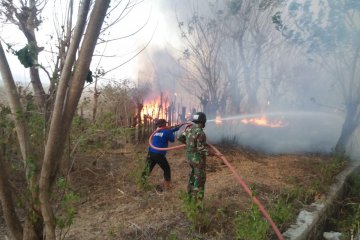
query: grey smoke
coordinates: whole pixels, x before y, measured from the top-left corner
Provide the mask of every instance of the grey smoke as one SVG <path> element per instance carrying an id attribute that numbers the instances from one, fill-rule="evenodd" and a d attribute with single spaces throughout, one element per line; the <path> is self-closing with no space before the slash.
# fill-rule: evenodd
<path id="1" fill-rule="evenodd" d="M 224 120 L 222 125 L 216 125 L 213 121 L 209 121 L 205 129 L 210 143 L 219 143 L 225 141 L 233 143 L 274 154 L 283 153 L 308 153 L 319 152 L 328 153 L 332 151 L 338 141 L 344 120 L 343 116 L 344 112 L 338 111 L 344 107 L 342 96 L 336 83 L 332 82 L 330 76 L 311 59 L 290 51 L 285 47 L 271 56 L 278 69 L 279 74 L 268 81 L 264 80 L 257 93 L 258 100 L 264 106 L 259 112 L 264 111 L 274 119 L 278 118 L 289 124 L 281 128 L 273 128 L 242 124 L 239 120 Z M 176 33 L 177 23 L 174 14 L 181 21 L 185 21 L 191 17 L 191 10 L 201 5 L 199 14 L 204 14 L 207 4 L 214 1 L 199 0 L 190 2 L 181 0 L 157 0 L 161 10 L 168 18 L 168 25 L 173 24 L 174 35 Z M 359 144 L 355 138 L 360 135 L 357 131 L 354 138 L 353 148 L 350 153 L 360 156 L 360 150 L 356 150 Z M 285 111 L 280 113 L 273 114 L 277 111 Z M 224 3 L 227 1 L 219 1 Z"/>
<path id="2" fill-rule="evenodd" d="M 293 112 L 271 113 L 259 115 L 256 117 L 266 116 L 273 120 L 281 120 L 286 126 L 275 128 L 241 123 L 241 119 L 231 118 L 222 121 L 220 125 L 211 120 L 207 123 L 206 130 L 209 143 L 218 143 L 225 142 L 237 144 L 257 150 L 272 154 L 289 153 L 312 153 L 316 152 L 327 153 L 331 152 L 335 145 L 339 137 L 343 119 L 339 115 L 323 112 L 310 112 L 302 111 L 300 112 Z"/>

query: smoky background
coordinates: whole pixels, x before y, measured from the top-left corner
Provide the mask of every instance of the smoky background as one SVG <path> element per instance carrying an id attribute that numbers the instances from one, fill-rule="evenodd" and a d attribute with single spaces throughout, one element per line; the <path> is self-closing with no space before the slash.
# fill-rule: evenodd
<path id="1" fill-rule="evenodd" d="M 278 12 L 282 13 L 283 21 L 289 23 L 294 19 L 302 17 L 294 15 L 295 1 L 207 1 L 203 0 L 193 1 L 174 0 L 170 1 L 158 0 L 158 6 L 167 22 L 169 38 L 166 47 L 150 50 L 147 56 L 151 61 L 153 85 L 151 93 L 163 91 L 182 97 L 181 106 L 186 106 L 189 113 L 193 110 L 206 112 L 209 120 L 206 127 L 209 142 L 216 143 L 226 142 L 245 146 L 270 153 L 324 152 L 328 153 L 334 150 L 342 136 L 348 110 L 342 84 L 347 83 L 334 80 L 334 73 L 327 69 L 328 65 L 335 64 L 343 59 L 337 59 L 326 51 L 314 53 L 309 50 L 310 43 L 305 33 L 301 43 L 295 44 L 284 37 L 284 32 L 277 30 L 273 18 Z M 212 45 L 206 49 L 218 51 L 217 59 L 213 58 L 213 64 L 205 65 L 200 74 L 194 67 L 201 66 L 200 61 L 213 57 L 209 55 L 196 58 L 197 50 L 201 49 L 207 41 L 212 41 Z M 283 121 L 286 125 L 275 128 L 245 124 L 240 120 L 247 117 L 262 117 L 264 116 L 273 121 Z M 350 155 L 356 158 L 359 154 L 357 150 L 358 142 L 358 130 L 355 130 L 347 145 Z M 304 5 L 313 14 L 325 14 L 318 1 L 304 1 Z M 340 44 L 332 47 L 338 56 L 348 57 L 351 49 Z M 216 30 L 207 32 L 205 37 L 196 32 L 196 25 L 211 28 L 211 22 Z M 330 13 L 321 23 L 325 29 L 331 22 Z M 221 124 L 216 124 L 215 119 L 218 115 L 222 118 Z M 213 75 L 204 73 L 207 68 L 212 68 Z M 353 38 L 344 31 L 342 38 Z M 348 73 L 344 70 L 342 78 L 347 78 Z M 150 65 L 144 59 L 144 69 Z M 242 36 L 241 42 L 235 35 Z M 325 10 L 331 9 L 326 5 Z"/>

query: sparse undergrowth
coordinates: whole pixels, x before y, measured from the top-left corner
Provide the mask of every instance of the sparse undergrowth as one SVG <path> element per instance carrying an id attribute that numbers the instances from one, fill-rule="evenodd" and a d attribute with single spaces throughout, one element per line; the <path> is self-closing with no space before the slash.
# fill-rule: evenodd
<path id="1" fill-rule="evenodd" d="M 334 217 L 329 219 L 327 227 L 328 231 L 333 231 L 342 233 L 341 239 L 353 239 L 360 234 L 360 173 L 351 176 L 348 182 L 346 193 L 346 198 L 341 202 L 339 202 L 337 207 L 338 209 L 337 213 Z"/>
<path id="2" fill-rule="evenodd" d="M 273 231 L 256 206 L 249 199 L 240 205 L 225 198 L 232 194 L 224 192 L 221 196 L 207 196 L 204 205 L 204 210 L 200 212 L 190 203 L 185 201 L 183 193 L 178 197 L 181 202 L 180 210 L 185 214 L 188 223 L 183 225 L 188 226 L 187 235 L 196 235 L 198 239 L 223 239 L 229 237 L 236 239 L 275 239 Z M 250 186 L 254 194 L 259 198 L 280 230 L 284 232 L 304 205 L 309 204 L 324 194 L 333 181 L 334 177 L 344 167 L 346 160 L 344 156 L 333 154 L 328 156 L 322 156 L 325 160 L 321 161 L 303 160 L 301 168 L 309 170 L 309 179 L 301 179 L 295 176 L 289 176 L 286 182 L 292 186 L 269 191 L 260 183 L 254 183 Z M 109 149 L 114 148 L 114 142 L 126 142 L 130 130 L 115 128 L 105 120 L 95 126 L 91 127 L 79 118 L 74 120 L 77 129 L 88 129 L 80 133 L 81 138 L 76 138 L 73 145 L 77 147 L 77 153 L 81 150 L 96 149 Z M 143 146 L 132 152 L 131 159 L 135 164 L 132 169 L 128 169 L 127 175 L 140 191 L 145 193 L 154 192 L 154 187 L 149 181 L 145 181 L 140 177 L 145 165 L 146 146 Z M 267 155 L 246 148 L 240 150 L 228 144 L 219 147 L 233 162 L 239 151 L 249 159 L 254 161 Z M 181 231 L 165 231 L 158 235 L 165 239 L 183 239 Z M 118 236 L 116 229 L 111 229 L 110 236 Z M 210 163 L 208 169 L 219 169 Z M 239 195 L 244 193 L 238 191 Z M 102 135 L 107 132 L 107 136 Z"/>
<path id="3" fill-rule="evenodd" d="M 227 214 L 226 223 L 221 223 L 226 218 L 220 217 L 224 212 L 224 208 L 214 208 L 211 203 L 211 199 L 207 201 L 208 207 L 201 211 L 197 211 L 196 206 L 187 201 L 185 195 L 181 194 L 182 204 L 182 209 L 185 213 L 192 226 L 192 231 L 207 233 L 211 229 L 216 232 L 233 232 L 235 239 L 242 240 L 251 240 L 276 239 L 274 233 L 269 224 L 262 215 L 257 206 L 251 203 L 247 209 L 243 210 L 232 209 L 233 212 Z M 328 188 L 333 182 L 334 176 L 342 170 L 347 160 L 347 157 L 339 154 L 331 154 L 328 161 L 319 163 L 316 167 L 316 171 L 318 171 L 320 178 L 316 179 L 309 185 L 299 185 L 291 189 L 283 189 L 282 192 L 273 194 L 267 198 L 266 204 L 271 217 L 281 231 L 285 231 L 295 218 L 297 214 L 305 204 L 309 204 L 316 200 L 320 196 L 324 196 Z M 360 207 L 356 206 L 357 213 L 355 217 L 360 216 Z M 225 224 L 227 229 L 218 229 L 218 226 L 224 226 Z M 257 189 L 253 186 L 253 194 L 257 194 Z"/>
<path id="4" fill-rule="evenodd" d="M 77 149 L 74 153 L 74 168 L 71 174 L 73 189 L 77 189 L 80 199 L 75 216 L 69 215 L 69 219 L 73 220 L 67 239 L 88 239 L 95 236 L 105 239 L 230 239 L 276 239 L 273 231 L 260 212 L 226 168 L 218 159 L 208 158 L 208 176 L 203 212 L 197 212 L 182 200 L 181 192 L 185 190 L 187 181 L 187 163 L 182 153 L 169 152 L 168 156 L 172 170 L 175 189 L 158 196 L 153 186 L 162 181 L 163 175 L 157 166 L 144 184 L 140 176 L 145 166 L 146 144 L 123 146 L 112 147 L 112 141 L 125 142 L 122 130 L 112 129 L 112 140 L 97 145 L 96 141 L 91 143 L 92 136 L 101 136 L 98 131 L 88 130 L 82 134 L 90 133 L 90 137 L 86 136 L 78 141 Z M 314 154 L 300 155 L 271 155 L 221 144 L 219 149 L 237 169 L 247 182 L 256 196 L 265 207 L 282 233 L 288 228 L 302 208 L 322 196 L 333 180 L 335 175 L 344 168 L 346 160 L 343 156 Z"/>

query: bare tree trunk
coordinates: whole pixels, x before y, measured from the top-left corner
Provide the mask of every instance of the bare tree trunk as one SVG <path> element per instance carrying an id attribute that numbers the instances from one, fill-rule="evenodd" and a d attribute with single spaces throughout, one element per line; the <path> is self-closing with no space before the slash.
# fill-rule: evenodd
<path id="1" fill-rule="evenodd" d="M 62 128 L 62 116 L 65 98 L 69 80 L 71 76 L 72 70 L 78 47 L 82 38 L 86 23 L 86 20 L 90 6 L 90 0 L 86 1 L 83 1 L 80 10 L 77 24 L 75 28 L 73 37 L 66 56 L 66 60 L 60 77 L 59 84 L 56 94 L 52 119 L 50 126 L 49 134 L 46 146 L 40 180 L 40 195 L 41 209 L 45 225 L 45 233 L 48 239 L 55 239 L 55 220 L 50 203 L 50 199 L 49 195 L 50 191 L 50 177 L 56 170 L 58 163 L 54 161 L 61 159 L 56 155 L 57 153 L 56 149 L 59 149 L 65 145 L 65 141 L 62 146 L 58 146 L 63 129 Z M 57 151 L 64 151 L 62 149 Z"/>
<path id="2" fill-rule="evenodd" d="M 245 111 L 249 113 L 255 112 L 254 111 L 254 109 L 257 108 L 258 104 L 256 93 L 254 88 L 251 87 L 251 73 L 250 75 L 251 68 L 249 61 L 247 61 L 245 56 L 243 43 L 243 39 L 239 39 L 238 41 L 240 58 L 243 65 L 244 71 L 243 75 L 244 79 L 245 88 L 247 96 L 247 104 L 245 107 Z"/>
<path id="3" fill-rule="evenodd" d="M 142 126 L 142 132 L 141 141 L 144 141 L 147 135 L 148 131 L 148 122 L 149 120 L 147 119 L 151 118 L 147 115 L 145 115 L 143 120 L 144 122 L 144 124 Z"/>
<path id="4" fill-rule="evenodd" d="M 93 123 L 95 123 L 97 110 L 98 104 L 99 93 L 97 89 L 97 84 L 98 78 L 96 75 L 95 80 L 94 89 L 94 93 L 93 98 L 94 96 L 93 110 L 93 114 L 92 119 L 93 117 Z"/>
<path id="5" fill-rule="evenodd" d="M 74 1 L 70 0 L 68 4 L 68 9 L 66 29 L 66 35 L 64 36 L 64 40 L 59 39 L 59 50 L 56 63 L 55 64 L 55 68 L 53 71 L 53 75 L 50 80 L 49 93 L 46 104 L 46 110 L 53 109 L 54 104 L 55 100 L 55 95 L 57 87 L 56 83 L 59 78 L 59 74 L 62 70 L 64 66 L 66 55 L 66 51 L 70 45 L 70 42 L 73 31 L 73 19 Z M 50 113 L 47 112 L 46 115 L 48 117 L 44 118 L 48 121 Z"/>
<path id="6" fill-rule="evenodd" d="M 24 233 L 23 233 L 26 239 L 36 239 L 37 236 L 42 233 L 42 220 L 40 215 L 34 222 L 29 216 L 34 214 L 33 209 L 37 208 L 35 203 L 38 197 L 37 187 L 38 167 L 38 163 L 34 160 L 35 169 L 31 169 L 31 164 L 27 164 L 30 158 L 30 145 L 28 131 L 27 126 L 22 109 L 16 86 L 2 47 L 0 42 L 0 70 L 4 83 L 6 91 L 7 90 L 9 102 L 12 114 L 13 115 L 19 144 L 22 155 L 23 163 L 25 167 L 26 174 L 28 181 L 28 186 L 27 186 L 31 193 L 31 199 L 29 203 L 29 207 L 26 214 L 28 215 L 25 221 Z"/>
<path id="7" fill-rule="evenodd" d="M 28 134 L 26 124 L 22 115 L 23 113 L 16 86 L 9 66 L 1 43 L 0 41 L 0 70 L 1 74 L 5 87 L 7 93 L 12 114 L 16 121 L 15 122 L 16 131 L 18 136 L 22 158 L 25 162 L 29 154 L 29 147 Z"/>
<path id="8" fill-rule="evenodd" d="M 55 102 L 54 112 L 50 128 L 49 135 L 45 151 L 43 165 L 40 180 L 40 198 L 42 214 L 44 218 L 45 228 L 45 235 L 47 240 L 55 240 L 55 218 L 51 207 L 50 198 L 50 190 L 52 183 L 51 176 L 61 160 L 65 143 L 76 108 L 78 104 L 89 68 L 97 40 L 100 33 L 102 24 L 111 0 L 96 1 L 93 9 L 90 18 L 80 51 L 76 65 L 68 91 L 66 92 L 68 81 L 71 75 L 71 68 L 73 65 L 77 48 L 79 44 L 85 26 L 87 14 L 89 10 L 90 0 L 82 1 L 83 6 L 75 34 L 70 46 L 69 51 L 66 57 L 65 65 L 61 75 L 59 88 Z M 66 93 L 67 93 L 66 102 L 64 102 Z"/>
<path id="9" fill-rule="evenodd" d="M 353 133 L 356 129 L 358 125 L 358 123 L 356 113 L 356 109 L 357 107 L 352 106 L 348 106 L 347 108 L 347 112 L 345 120 L 343 124 L 341 134 L 336 145 L 335 150 L 336 152 L 345 153 L 347 144 L 348 144 L 351 137 Z"/>
<path id="10" fill-rule="evenodd" d="M 25 36 L 29 45 L 35 43 L 37 47 L 37 42 L 35 32 L 36 24 L 28 24 L 30 23 L 34 23 L 38 21 L 36 14 L 36 0 L 29 0 L 29 8 L 22 8 L 22 13 L 17 15 L 19 21 L 19 25 L 21 30 Z M 39 71 L 36 66 L 30 66 L 30 73 L 31 83 L 34 90 L 34 97 L 35 101 L 39 107 L 43 110 L 45 110 L 45 92 L 42 85 L 40 78 Z M 35 59 L 35 63 L 38 63 L 38 53 L 36 53 Z M 35 50 L 38 51 L 38 49 Z"/>
<path id="11" fill-rule="evenodd" d="M 161 90 L 160 97 L 160 103 L 158 107 L 158 110 L 156 118 L 159 119 L 161 115 L 161 114 L 163 111 L 163 93 Z"/>
<path id="12" fill-rule="evenodd" d="M 138 125 L 141 125 L 142 121 L 141 110 L 142 112 L 143 107 L 143 103 L 139 101 L 137 101 L 137 121 Z"/>
<path id="13" fill-rule="evenodd" d="M 182 106 L 181 110 L 182 109 L 180 116 L 180 119 L 182 123 L 185 123 L 186 121 L 186 107 Z"/>
<path id="14" fill-rule="evenodd" d="M 44 110 L 45 110 L 45 100 L 46 100 L 45 96 L 45 92 L 42 86 L 39 74 L 39 70 L 34 67 L 31 67 L 30 70 L 30 75 L 32 86 L 34 90 L 34 97 L 35 101 L 40 108 Z"/>
<path id="15" fill-rule="evenodd" d="M 23 239 L 23 230 L 20 222 L 16 214 L 15 208 L 13 202 L 12 194 L 9 188 L 9 184 L 7 182 L 8 176 L 5 167 L 3 163 L 2 157 L 0 154 L 0 200 L 3 212 L 4 218 L 12 239 L 21 240 Z"/>
<path id="16" fill-rule="evenodd" d="M 124 112 L 125 118 L 124 125 L 123 123 L 122 127 L 128 127 L 130 126 L 129 117 L 128 111 L 127 108 L 127 100 L 125 100 L 123 104 L 124 108 Z"/>
<path id="17" fill-rule="evenodd" d="M 251 102 L 256 105 L 253 106 L 253 112 L 257 112 L 261 110 L 257 96 L 260 85 L 260 69 L 262 53 L 261 51 L 261 47 L 260 45 L 256 51 L 255 61 L 254 70 L 254 78 L 252 84 L 252 94 L 250 94 L 254 97 L 254 101 Z"/>
<path id="18" fill-rule="evenodd" d="M 101 29 L 106 13 L 110 3 L 110 0 L 105 0 L 103 1 L 97 0 L 94 7 L 93 11 L 92 11 L 83 42 L 80 50 L 79 57 L 76 63 L 76 66 L 68 93 L 68 97 L 65 108 L 68 110 L 64 112 L 64 120 L 65 126 L 70 127 L 73 116 L 76 109 L 82 93 L 86 78 L 88 74 L 89 69 L 93 54 Z"/>

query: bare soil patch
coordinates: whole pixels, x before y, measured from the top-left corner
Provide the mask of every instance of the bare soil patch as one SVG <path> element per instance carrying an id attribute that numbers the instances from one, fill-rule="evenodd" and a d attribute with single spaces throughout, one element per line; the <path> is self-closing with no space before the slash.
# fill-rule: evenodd
<path id="1" fill-rule="evenodd" d="M 209 157 L 205 198 L 205 209 L 211 213 L 210 226 L 201 233 L 191 230 L 191 224 L 187 219 L 185 214 L 181 209 L 182 202 L 179 196 L 181 191 L 186 191 L 188 169 L 183 150 L 168 151 L 168 159 L 171 166 L 174 189 L 159 195 L 154 189 L 143 190 L 136 184 L 147 152 L 145 144 L 118 150 L 98 151 L 81 153 L 77 158 L 70 178 L 73 189 L 80 194 L 81 200 L 77 207 L 77 212 L 74 222 L 69 231 L 66 239 L 163 239 L 234 239 L 234 229 L 232 220 L 235 212 L 248 208 L 251 204 L 250 198 L 240 186 L 226 166 L 217 157 Z M 322 162 L 329 161 L 329 156 L 318 154 L 302 154 L 268 155 L 244 149 L 226 146 L 217 146 L 235 168 L 249 186 L 255 187 L 259 200 L 265 205 L 271 195 L 280 193 L 286 189 L 308 185 L 320 176 L 316 166 Z M 162 170 L 156 165 L 149 179 L 151 185 L 161 184 L 163 180 Z"/>

